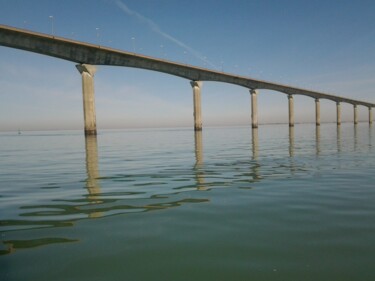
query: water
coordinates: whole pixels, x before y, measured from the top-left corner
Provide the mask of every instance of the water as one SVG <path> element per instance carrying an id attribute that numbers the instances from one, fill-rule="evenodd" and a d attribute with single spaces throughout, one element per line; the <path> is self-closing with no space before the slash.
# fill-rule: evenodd
<path id="1" fill-rule="evenodd" d="M 293 130 L 283 125 L 261 126 L 256 132 L 247 127 L 229 128 L 205 128 L 202 134 L 195 135 L 190 129 L 170 129 L 101 131 L 97 138 L 85 139 L 79 131 L 46 132 L 0 133 L 0 280 L 307 280 L 375 280 L 375 172 L 375 129 L 367 124 L 343 124 L 339 130 L 332 124 L 324 124 L 317 130 L 314 125 L 297 125 Z"/>

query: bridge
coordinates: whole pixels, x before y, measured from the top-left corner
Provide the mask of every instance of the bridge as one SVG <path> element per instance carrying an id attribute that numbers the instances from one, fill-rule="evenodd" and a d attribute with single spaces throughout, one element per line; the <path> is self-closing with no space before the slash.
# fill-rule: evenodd
<path id="1" fill-rule="evenodd" d="M 138 68 L 166 73 L 190 80 L 193 91 L 194 113 L 194 129 L 198 131 L 202 130 L 201 105 L 201 86 L 203 81 L 215 81 L 238 85 L 249 89 L 251 97 L 251 119 L 253 129 L 258 127 L 258 120 L 257 97 L 258 91 L 263 89 L 277 91 L 287 95 L 289 111 L 289 126 L 294 127 L 294 110 L 293 95 L 300 95 L 308 96 L 315 99 L 316 126 L 320 126 L 320 99 L 325 99 L 336 102 L 337 125 L 341 125 L 341 103 L 353 104 L 354 124 L 358 123 L 357 105 L 367 107 L 369 111 L 369 124 L 373 122 L 372 111 L 375 104 L 324 93 L 266 81 L 259 80 L 248 77 L 231 74 L 160 59 L 92 44 L 41 33 L 34 32 L 3 25 L 0 25 L 0 45 L 2 46 L 24 50 L 74 62 L 82 77 L 82 83 L 85 135 L 93 135 L 97 134 L 94 89 L 94 83 L 95 65 L 120 66 Z"/>

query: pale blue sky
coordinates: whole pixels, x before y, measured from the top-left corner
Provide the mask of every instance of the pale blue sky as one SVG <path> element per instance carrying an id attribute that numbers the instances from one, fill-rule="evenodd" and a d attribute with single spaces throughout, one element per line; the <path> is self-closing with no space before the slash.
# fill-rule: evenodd
<path id="1" fill-rule="evenodd" d="M 297 1 L 207 0 L 193 0 L 187 1 L 173 0 L 78 0 L 0 0 L 0 23 L 45 33 L 52 33 L 52 15 L 55 35 L 108 46 L 195 65 L 277 82 L 318 90 L 351 98 L 375 102 L 375 1 L 320 0 Z M 55 129 L 82 129 L 83 125 L 81 78 L 73 63 L 23 51 L 0 47 L 0 130 Z M 99 129 L 107 128 L 193 126 L 192 91 L 189 81 L 169 75 L 137 69 L 101 66 L 95 77 L 97 120 Z M 205 82 L 202 89 L 203 126 L 226 124 L 242 125 L 250 123 L 250 97 L 247 89 L 221 83 Z M 287 122 L 287 99 L 284 94 L 268 91 L 261 91 L 259 97 L 259 119 L 260 123 L 275 122 Z M 314 99 L 295 96 L 296 122 L 314 122 Z M 335 103 L 321 100 L 322 122 L 335 121 Z M 343 120 L 352 120 L 352 106 L 343 105 Z M 360 119 L 366 120 L 368 110 L 359 106 Z"/>

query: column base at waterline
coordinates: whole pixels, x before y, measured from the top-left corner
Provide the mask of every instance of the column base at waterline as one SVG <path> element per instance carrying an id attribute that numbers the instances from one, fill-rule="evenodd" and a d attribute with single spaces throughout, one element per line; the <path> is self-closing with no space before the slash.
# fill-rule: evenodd
<path id="1" fill-rule="evenodd" d="M 87 136 L 97 135 L 97 130 L 95 129 L 91 129 L 93 130 L 85 130 L 84 132 L 86 137 Z"/>

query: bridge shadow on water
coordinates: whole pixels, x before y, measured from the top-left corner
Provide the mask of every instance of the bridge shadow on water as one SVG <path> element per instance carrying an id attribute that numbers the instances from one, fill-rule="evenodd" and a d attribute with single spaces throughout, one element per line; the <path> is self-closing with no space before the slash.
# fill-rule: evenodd
<path id="1" fill-rule="evenodd" d="M 219 188 L 231 188 L 252 189 L 254 183 L 277 177 L 277 175 L 292 177 L 302 173 L 308 173 L 308 169 L 296 160 L 296 150 L 300 149 L 295 142 L 295 127 L 289 127 L 287 147 L 283 146 L 288 153 L 279 157 L 265 155 L 266 151 L 260 150 L 259 135 L 261 129 L 252 129 L 249 151 L 249 156 L 247 160 L 238 160 L 234 158 L 229 161 L 210 161 L 204 162 L 203 135 L 202 131 L 196 131 L 194 137 L 194 148 L 195 162 L 190 169 L 171 169 L 161 170 L 156 174 L 124 174 L 108 177 L 100 175 L 97 136 L 86 136 L 85 141 L 85 162 L 87 178 L 82 183 L 87 191 L 85 196 L 79 197 L 72 200 L 56 199 L 52 200 L 51 204 L 21 206 L 22 212 L 17 219 L 0 221 L 0 226 L 12 232 L 20 229 L 25 231 L 39 229 L 39 237 L 27 240 L 12 239 L 3 241 L 3 245 L 0 249 L 0 255 L 6 255 L 21 249 L 27 249 L 51 244 L 79 242 L 77 239 L 57 237 L 46 237 L 42 234 L 44 229 L 72 227 L 80 220 L 93 219 L 122 214 L 129 214 L 169 209 L 192 203 L 205 203 L 210 202 L 210 195 L 204 191 Z M 320 126 L 317 126 L 315 132 L 314 156 L 319 157 L 322 153 Z M 336 153 L 341 153 L 343 149 L 342 136 L 342 129 L 338 125 L 336 133 Z M 357 138 L 358 128 L 354 126 L 353 139 L 353 149 L 356 150 L 358 146 Z M 108 182 L 119 184 L 123 188 L 107 191 L 106 189 Z M 154 186 L 164 186 L 166 187 L 154 191 Z M 371 144 L 371 130 L 369 130 L 369 143 Z M 192 196 L 192 192 L 201 192 Z"/>

